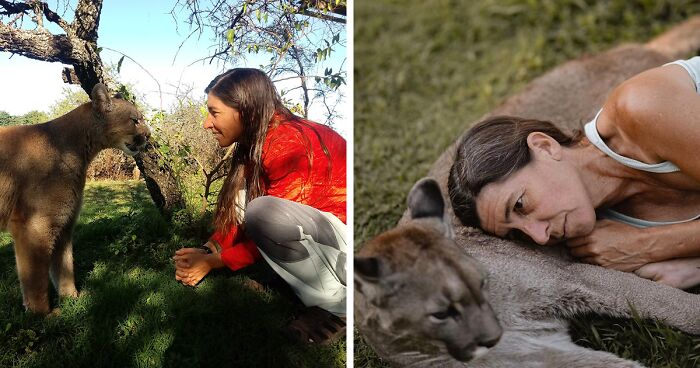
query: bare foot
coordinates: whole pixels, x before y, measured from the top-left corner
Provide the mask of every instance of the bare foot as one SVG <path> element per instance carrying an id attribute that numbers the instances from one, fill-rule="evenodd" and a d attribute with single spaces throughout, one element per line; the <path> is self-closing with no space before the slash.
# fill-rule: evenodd
<path id="1" fill-rule="evenodd" d="M 283 332 L 291 340 L 299 343 L 327 345 L 332 344 L 345 337 L 346 325 L 345 319 L 337 316 L 329 312 L 318 307 L 308 307 L 302 311 L 298 317 L 290 322 Z"/>
<path id="2" fill-rule="evenodd" d="M 176 279 L 186 285 L 191 286 L 195 286 L 210 272 L 212 268 L 210 264 L 207 260 L 208 255 L 204 250 L 197 248 L 183 248 L 175 252 L 173 259 L 176 263 Z"/>
<path id="3" fill-rule="evenodd" d="M 667 285 L 681 289 L 688 289 L 700 284 L 700 256 L 693 258 L 682 258 L 659 262 L 646 264 L 635 271 L 638 276 L 645 278 Z"/>

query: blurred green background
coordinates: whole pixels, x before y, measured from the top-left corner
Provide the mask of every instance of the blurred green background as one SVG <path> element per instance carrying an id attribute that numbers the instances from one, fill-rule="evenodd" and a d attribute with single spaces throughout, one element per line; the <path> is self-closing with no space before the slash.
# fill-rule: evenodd
<path id="1" fill-rule="evenodd" d="M 437 1 L 357 0 L 354 4 L 354 82 L 354 169 L 355 177 L 354 200 L 355 246 L 357 250 L 366 240 L 394 226 L 405 208 L 405 197 L 413 183 L 424 175 L 443 150 L 477 119 L 536 77 L 565 61 L 587 54 L 597 53 L 626 42 L 644 42 L 690 16 L 700 13 L 700 2 L 684 0 L 621 0 L 603 1 L 581 0 L 512 0 Z M 573 324 L 573 334 L 580 344 L 613 352 L 652 367 L 690 367 L 700 365 L 700 337 L 688 336 L 653 322 L 617 320 L 582 315 Z M 355 346 L 355 367 L 375 367 L 384 365 L 356 333 Z"/>

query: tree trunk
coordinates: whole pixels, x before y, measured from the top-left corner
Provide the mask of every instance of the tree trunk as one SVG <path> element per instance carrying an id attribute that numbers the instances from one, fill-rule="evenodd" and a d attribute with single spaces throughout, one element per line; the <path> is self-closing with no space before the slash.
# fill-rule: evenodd
<path id="1" fill-rule="evenodd" d="M 59 25 L 66 33 L 53 35 L 43 27 L 43 21 L 38 22 L 37 30 L 26 30 L 15 28 L 12 21 L 7 24 L 0 22 L 0 50 L 22 55 L 26 57 L 38 60 L 72 65 L 79 81 L 75 81 L 71 72 L 63 70 L 64 81 L 78 82 L 89 96 L 96 83 L 105 83 L 106 77 L 97 46 L 98 30 L 103 0 L 79 0 L 77 6 L 73 23 L 68 23 L 50 9 L 46 2 L 12 2 L 0 0 L 0 15 L 21 17 L 33 12 L 36 19 L 45 19 Z M 136 162 L 144 178 L 153 201 L 163 214 L 168 215 L 178 208 L 184 207 L 184 202 L 173 173 L 166 163 L 159 162 L 157 151 L 153 147 L 154 142 L 152 137 L 147 149 L 136 157 Z"/>
<path id="2" fill-rule="evenodd" d="M 152 138 L 145 150 L 135 156 L 136 163 L 143 176 L 152 199 L 163 215 L 169 217 L 175 210 L 184 208 L 185 203 L 176 181 L 169 166 L 164 162 L 159 163 L 159 157 L 158 152 L 154 145 Z"/>

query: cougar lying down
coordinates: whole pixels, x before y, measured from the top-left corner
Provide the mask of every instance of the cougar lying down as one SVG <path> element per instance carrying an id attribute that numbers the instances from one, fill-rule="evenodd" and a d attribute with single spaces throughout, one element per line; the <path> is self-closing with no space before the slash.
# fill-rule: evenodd
<path id="1" fill-rule="evenodd" d="M 373 331 L 366 336 L 379 343 L 375 347 L 385 349 L 382 355 L 394 355 L 395 362 L 406 363 L 422 357 L 429 359 L 436 354 L 449 354 L 458 360 L 467 361 L 482 355 L 499 341 L 502 330 L 490 305 L 485 299 L 483 287 L 486 279 L 481 266 L 454 243 L 451 223 L 444 216 L 444 202 L 437 183 L 433 180 L 422 180 L 416 184 L 409 195 L 409 211 L 412 219 L 407 223 L 383 234 L 366 244 L 355 258 L 355 277 L 356 285 L 355 310 L 359 320 Z M 441 358 L 426 361 L 437 365 Z"/>
<path id="2" fill-rule="evenodd" d="M 367 289 L 360 279 L 355 295 L 356 324 L 369 343 L 384 359 L 402 366 L 533 367 L 641 367 L 638 363 L 620 358 L 612 354 L 588 349 L 574 344 L 568 334 L 568 318 L 585 313 L 594 313 L 617 317 L 630 317 L 632 305 L 641 316 L 659 319 L 688 333 L 700 335 L 700 296 L 656 283 L 632 274 L 576 262 L 563 247 L 541 247 L 499 239 L 460 225 L 448 205 L 447 217 L 455 226 L 455 243 L 478 262 L 486 273 L 487 286 L 481 290 L 486 302 L 490 303 L 503 330 L 500 341 L 484 355 L 472 354 L 473 360 L 463 363 L 469 356 L 447 348 L 448 341 L 457 338 L 457 330 L 432 326 L 432 335 L 424 333 L 430 317 L 425 315 L 428 306 L 452 299 L 450 288 L 454 280 L 441 275 L 447 267 L 443 261 L 425 262 L 422 268 L 406 267 L 401 279 L 413 278 L 432 283 L 433 289 Z M 694 17 L 644 45 L 625 45 L 602 54 L 571 61 L 534 80 L 518 93 L 488 115 L 511 115 L 551 121 L 566 129 L 581 128 L 581 123 L 592 119 L 610 91 L 621 82 L 645 70 L 688 55 L 700 48 L 700 17 Z M 421 253 L 414 259 L 431 258 L 421 241 L 411 241 L 409 230 L 416 221 L 410 207 L 396 228 L 368 243 L 369 253 L 398 236 L 406 239 L 401 249 L 405 253 Z M 447 178 L 455 153 L 454 143 L 433 165 L 430 174 L 445 194 Z M 481 280 L 481 276 L 457 271 L 454 265 L 449 268 L 463 283 L 462 290 L 476 295 L 473 285 Z M 384 251 L 375 255 L 382 263 L 395 264 L 402 253 Z M 472 336 L 489 333 L 485 326 L 471 321 L 468 334 Z M 389 277 L 380 274 L 374 284 L 391 285 Z M 454 312 L 449 314 L 456 324 L 464 317 Z M 479 315 L 485 325 L 491 317 L 483 311 Z M 425 206 L 434 206 L 434 200 L 424 196 Z M 408 336 L 415 336 L 411 344 L 402 344 Z M 448 240 L 433 237 L 433 241 L 443 244 Z M 359 267 L 356 276 L 368 274 Z M 471 263 L 461 266 L 465 268 L 477 267 Z M 426 348 L 442 344 L 445 348 Z M 392 302 L 377 303 L 385 299 Z"/>
<path id="3" fill-rule="evenodd" d="M 150 134 L 141 114 L 133 104 L 118 97 L 110 97 L 104 85 L 98 83 L 92 90 L 91 101 L 56 119 L 43 124 L 0 128 L 0 230 L 9 230 L 13 238 L 18 273 L 25 307 L 31 311 L 44 314 L 49 312 L 48 289 L 49 275 L 60 296 L 78 296 L 74 281 L 71 235 L 81 206 L 88 165 L 98 152 L 107 148 L 117 148 L 132 156 L 144 148 Z"/>

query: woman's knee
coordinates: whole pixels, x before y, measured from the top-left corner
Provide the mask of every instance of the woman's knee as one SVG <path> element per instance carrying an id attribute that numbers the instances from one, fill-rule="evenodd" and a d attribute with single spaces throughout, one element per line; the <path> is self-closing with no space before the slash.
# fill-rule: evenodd
<path id="1" fill-rule="evenodd" d="M 261 196 L 250 201 L 247 205 L 245 210 L 244 221 L 247 231 L 257 233 L 269 229 L 269 224 L 278 224 L 284 222 L 282 218 L 284 215 L 280 208 L 282 199 L 270 196 Z"/>
<path id="2" fill-rule="evenodd" d="M 275 260 L 287 262 L 293 262 L 308 258 L 309 253 L 300 242 L 301 238 L 301 233 L 298 226 L 288 217 L 286 207 L 291 203 L 284 199 L 268 196 L 261 196 L 248 203 L 245 214 L 245 223 L 246 233 L 255 243 L 257 247 Z"/>

